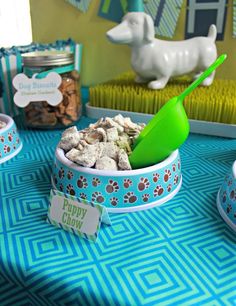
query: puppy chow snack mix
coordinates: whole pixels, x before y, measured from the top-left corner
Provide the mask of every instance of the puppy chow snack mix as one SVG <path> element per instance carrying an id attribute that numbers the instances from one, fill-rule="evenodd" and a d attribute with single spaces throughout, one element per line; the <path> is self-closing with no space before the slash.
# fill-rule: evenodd
<path id="1" fill-rule="evenodd" d="M 137 124 L 132 122 L 129 118 L 125 118 L 121 115 L 118 115 L 113 118 L 106 117 L 99 120 L 95 124 L 90 124 L 88 128 L 80 131 L 74 126 L 65 130 L 63 133 L 60 141 L 58 147 L 64 150 L 65 156 L 71 161 L 81 166 L 93 168 L 100 170 L 131 170 L 131 167 L 128 156 L 132 151 L 132 145 L 142 130 L 145 126 L 145 124 Z"/>
<path id="2" fill-rule="evenodd" d="M 6 123 L 2 121 L 0 121 L 0 129 L 4 128 L 6 125 Z"/>

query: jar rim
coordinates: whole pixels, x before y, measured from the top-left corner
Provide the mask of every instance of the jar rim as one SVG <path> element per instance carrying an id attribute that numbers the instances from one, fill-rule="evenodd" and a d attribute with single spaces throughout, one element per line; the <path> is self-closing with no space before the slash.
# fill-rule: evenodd
<path id="1" fill-rule="evenodd" d="M 23 64 L 25 66 L 32 67 L 53 66 L 67 65 L 68 64 L 74 63 L 74 55 L 72 52 L 64 51 L 58 51 L 54 50 L 56 51 L 38 51 L 26 53 L 22 54 Z"/>

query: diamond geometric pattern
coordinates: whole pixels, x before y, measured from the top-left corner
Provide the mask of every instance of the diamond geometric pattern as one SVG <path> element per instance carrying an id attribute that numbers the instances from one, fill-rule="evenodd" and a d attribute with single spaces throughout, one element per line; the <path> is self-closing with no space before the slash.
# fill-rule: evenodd
<path id="1" fill-rule="evenodd" d="M 18 123 L 21 137 L 24 145 L 22 150 L 17 156 L 0 166 L 0 280 L 0 305 L 58 305 L 205 305 L 236 305 L 236 235 L 224 222 L 219 215 L 216 206 L 216 196 L 223 179 L 236 157 L 236 140 L 196 135 L 191 135 L 180 150 L 183 170 L 183 187 L 175 198 L 162 206 L 134 213 L 111 215 L 112 226 L 102 226 L 97 243 L 93 243 L 47 224 L 46 219 L 50 189 L 50 174 L 54 152 L 62 131 L 37 131 L 22 129 Z M 85 128 L 93 120 L 83 117 L 78 124 L 78 128 Z"/>

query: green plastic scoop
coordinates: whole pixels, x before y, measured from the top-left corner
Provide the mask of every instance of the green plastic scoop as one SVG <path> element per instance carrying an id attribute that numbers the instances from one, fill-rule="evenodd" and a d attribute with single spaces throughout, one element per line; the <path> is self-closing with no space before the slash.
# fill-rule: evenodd
<path id="1" fill-rule="evenodd" d="M 226 58 L 226 54 L 222 54 L 206 71 L 201 74 L 199 78 L 194 81 L 183 93 L 169 100 L 158 112 L 142 131 L 133 146 L 133 151 L 129 157 L 129 160 L 133 169 L 146 167 L 157 163 L 163 160 L 171 154 L 171 153 L 182 145 L 188 136 L 190 127 L 189 126 L 188 118 L 182 103 L 185 97 L 190 93 L 221 64 L 223 63 Z"/>

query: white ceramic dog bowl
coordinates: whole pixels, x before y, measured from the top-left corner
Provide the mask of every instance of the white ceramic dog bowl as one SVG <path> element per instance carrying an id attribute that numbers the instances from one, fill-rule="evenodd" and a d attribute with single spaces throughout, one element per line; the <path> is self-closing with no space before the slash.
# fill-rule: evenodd
<path id="1" fill-rule="evenodd" d="M 54 188 L 71 195 L 104 205 L 111 212 L 117 213 L 128 212 L 146 209 L 162 204 L 174 197 L 180 189 L 182 182 L 180 157 L 178 150 L 174 151 L 169 157 L 159 164 L 149 167 L 141 169 L 126 171 L 106 171 L 82 167 L 78 166 L 66 158 L 62 149 L 56 148 L 55 159 L 52 174 L 53 189 Z"/>
<path id="2" fill-rule="evenodd" d="M 12 158 L 19 153 L 22 148 L 22 143 L 19 136 L 14 120 L 10 117 L 4 114 L 0 114 L 0 121 L 2 121 L 6 123 L 5 127 L 0 129 L 0 164 Z"/>
<path id="3" fill-rule="evenodd" d="M 235 161 L 232 166 L 232 167 L 229 172 L 226 176 L 217 196 L 217 206 L 220 214 L 226 223 L 236 232 L 236 161 Z"/>

